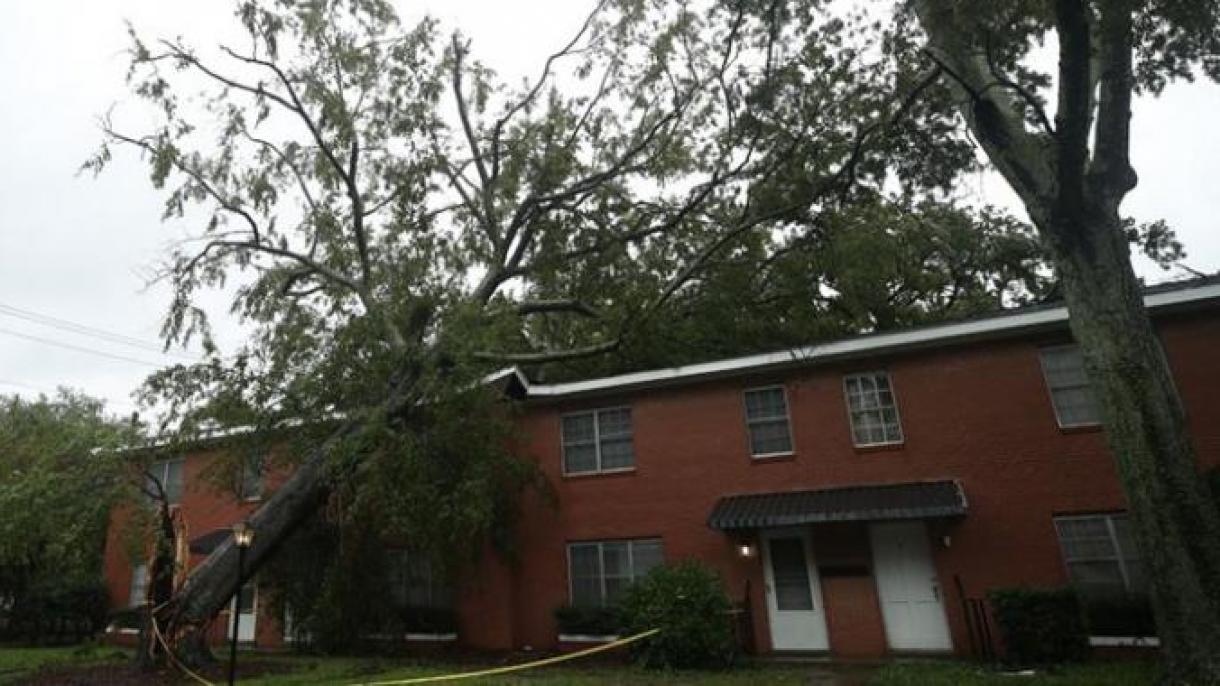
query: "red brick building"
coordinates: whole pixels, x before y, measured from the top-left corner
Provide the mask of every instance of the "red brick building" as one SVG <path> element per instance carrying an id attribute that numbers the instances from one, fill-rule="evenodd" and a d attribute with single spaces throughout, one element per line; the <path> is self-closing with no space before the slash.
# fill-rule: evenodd
<path id="1" fill-rule="evenodd" d="M 718 570 L 730 595 L 746 609 L 755 650 L 826 652 L 840 656 L 872 656 L 897 652 L 968 652 L 979 639 L 967 602 L 996 587 L 1077 585 L 1094 610 L 1097 644 L 1120 642 L 1146 630 L 1104 610 L 1122 600 L 1138 606 L 1146 581 L 1124 514 L 1124 499 L 1062 306 L 1023 309 L 972 320 L 851 338 L 796 350 L 569 383 L 534 385 L 513 369 L 495 377 L 522 406 L 523 454 L 537 461 L 556 491 L 553 505 L 528 496 L 520 512 L 516 562 L 488 553 L 476 569 L 447 585 L 405 560 L 403 578 L 414 587 L 387 591 L 454 603 L 457 635 L 411 636 L 418 640 L 448 640 L 481 649 L 554 648 L 585 637 L 566 636 L 553 615 L 559 605 L 604 605 L 636 577 L 663 561 L 698 559 Z M 1176 379 L 1203 468 L 1220 464 L 1220 282 L 1196 281 L 1149 289 L 1147 301 Z M 254 506 L 191 484 L 209 456 L 200 452 L 166 468 L 192 537 L 217 536 Z M 140 598 L 139 579 L 120 547 L 111 542 L 106 568 L 116 607 Z M 260 646 L 279 646 L 283 632 L 277 618 L 253 612 L 243 620 Z M 252 589 L 245 606 L 260 606 Z"/>

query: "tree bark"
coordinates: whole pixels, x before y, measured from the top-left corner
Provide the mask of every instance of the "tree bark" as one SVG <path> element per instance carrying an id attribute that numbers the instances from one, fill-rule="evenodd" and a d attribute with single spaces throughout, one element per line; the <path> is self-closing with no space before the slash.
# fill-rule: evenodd
<path id="1" fill-rule="evenodd" d="M 158 619 L 168 640 L 172 641 L 177 659 L 190 667 L 213 661 L 207 646 L 206 633 L 214 617 L 226 606 L 243 583 L 254 575 L 285 539 L 326 501 L 331 491 L 332 477 L 328 472 L 329 458 L 339 443 L 360 428 L 355 421 L 345 423 L 321 444 L 312 450 L 284 484 L 278 488 L 247 520 L 255 533 L 251 546 L 247 549 L 243 575 L 238 576 L 238 551 L 232 537 L 226 538 L 189 576 L 173 600 L 158 613 Z"/>
<path id="2" fill-rule="evenodd" d="M 1045 229 L 1071 316 L 1071 330 L 1082 351 L 1090 379 L 1102 408 L 1106 438 L 1125 492 L 1150 585 L 1167 675 L 1173 683 L 1220 683 L 1220 515 L 1200 474 L 1187 422 L 1164 351 L 1144 308 L 1141 289 L 1129 262 L 1129 248 L 1117 214 L 1085 210 L 1072 215 L 1055 217 Z"/>

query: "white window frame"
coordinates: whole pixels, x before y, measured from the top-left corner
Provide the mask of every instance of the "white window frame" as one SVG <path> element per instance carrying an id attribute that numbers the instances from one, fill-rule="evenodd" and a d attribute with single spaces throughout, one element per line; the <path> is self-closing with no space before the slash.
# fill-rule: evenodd
<path id="1" fill-rule="evenodd" d="M 562 472 L 566 476 L 580 476 L 629 472 L 636 471 L 636 458 L 634 446 L 634 435 L 635 431 L 634 414 L 630 405 L 618 405 L 565 413 L 560 416 L 560 433 Z M 611 412 L 626 410 L 631 420 L 632 465 L 624 467 L 603 468 L 600 425 L 600 414 Z M 593 444 L 595 452 L 596 464 L 595 469 L 580 471 L 568 471 L 567 454 L 568 442 L 564 434 L 564 420 L 570 417 L 576 417 L 583 415 L 593 415 Z"/>
<path id="2" fill-rule="evenodd" d="M 643 575 L 636 574 L 634 552 L 635 544 L 656 542 L 660 548 L 662 565 L 665 561 L 665 549 L 662 537 L 644 537 L 642 538 L 593 540 L 581 541 L 568 541 L 565 547 L 565 553 L 567 566 L 566 573 L 568 581 L 568 603 L 575 606 L 574 587 L 574 577 L 572 565 L 572 548 L 579 546 L 597 546 L 598 552 L 598 579 L 600 583 L 600 604 L 595 607 L 606 607 L 607 595 L 605 565 L 605 544 L 626 544 L 631 583 L 636 583 Z"/>
<path id="3" fill-rule="evenodd" d="M 900 411 L 900 404 L 892 377 L 886 369 L 875 369 L 843 374 L 842 381 L 843 398 L 849 421 L 849 429 L 853 446 L 859 448 L 900 445 L 904 444 L 906 437 Z M 860 377 L 876 377 L 879 376 L 885 377 L 890 394 L 893 400 L 893 408 L 898 434 L 897 439 L 866 443 L 857 443 L 857 436 L 854 412 L 851 402 L 851 392 L 848 386 L 849 379 Z"/>
<path id="4" fill-rule="evenodd" d="M 179 505 L 186 491 L 186 457 L 179 457 L 155 461 L 148 467 L 148 473 L 158 480 L 167 497 L 167 504 L 171 506 Z M 176 463 L 180 464 L 181 484 L 177 499 L 169 500 L 169 473 L 170 465 Z M 150 495 L 149 502 L 153 501 Z"/>
<path id="5" fill-rule="evenodd" d="M 1044 383 L 1056 421 L 1057 427 L 1066 429 L 1101 426 L 1100 420 L 1080 422 L 1065 424 L 1061 416 L 1060 410 L 1055 397 L 1056 390 L 1063 389 L 1086 388 L 1093 394 L 1093 401 L 1096 406 L 1098 401 L 1095 390 L 1087 376 L 1087 369 L 1084 370 L 1086 379 L 1084 384 L 1068 386 L 1053 386 L 1046 367 L 1045 354 L 1075 349 L 1079 351 L 1079 347 L 1076 343 L 1057 345 L 1043 346 L 1038 349 L 1039 362 Z M 1100 407 L 1094 407 L 1096 411 L 1100 414 Z"/>
<path id="6" fill-rule="evenodd" d="M 1130 517 L 1126 512 L 1106 512 L 1100 513 L 1056 515 L 1053 520 L 1063 562 L 1065 570 L 1071 580 L 1071 565 L 1075 562 L 1116 562 L 1119 570 L 1124 592 L 1129 594 L 1137 591 L 1133 588 L 1128 562 L 1120 545 L 1114 520 L 1117 516 Z M 1070 559 L 1064 545 L 1064 540 L 1059 531 L 1058 522 L 1073 520 L 1089 520 L 1100 519 L 1104 520 L 1109 539 L 1113 552 L 1113 556 L 1109 557 L 1074 558 Z"/>
<path id="7" fill-rule="evenodd" d="M 129 595 L 128 600 L 128 606 L 132 608 L 144 607 L 148 602 L 147 596 L 150 582 L 147 563 L 140 563 L 135 563 L 131 565 L 131 577 L 128 590 Z M 136 593 L 137 587 L 136 581 L 142 576 L 143 581 L 138 587 L 140 591 L 139 594 Z"/>
<path id="8" fill-rule="evenodd" d="M 747 432 L 748 448 L 753 459 L 764 459 L 774 457 L 787 456 L 795 454 L 795 443 L 791 420 L 791 412 L 785 385 L 781 384 L 744 388 L 742 396 L 743 411 Z M 779 390 L 784 404 L 784 413 L 783 417 L 788 437 L 789 450 L 766 453 L 754 453 L 753 424 L 776 421 L 780 417 L 778 416 L 751 419 L 746 398 L 750 393 L 768 391 Z"/>
<path id="9" fill-rule="evenodd" d="M 252 495 L 248 493 L 246 488 L 247 480 L 247 471 L 250 466 L 251 459 L 243 459 L 238 471 L 237 480 L 237 485 L 238 497 L 241 502 L 260 502 L 263 498 L 266 487 L 265 478 L 265 468 L 266 460 L 262 456 L 253 460 L 258 464 L 257 476 L 258 486 L 257 493 Z"/>

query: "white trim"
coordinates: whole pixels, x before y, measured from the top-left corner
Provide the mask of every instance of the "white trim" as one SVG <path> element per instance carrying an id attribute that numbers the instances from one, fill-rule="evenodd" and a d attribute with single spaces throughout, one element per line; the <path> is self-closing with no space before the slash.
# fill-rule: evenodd
<path id="1" fill-rule="evenodd" d="M 564 413 L 559 417 L 560 425 L 561 458 L 563 477 L 576 477 L 618 473 L 635 471 L 634 432 L 634 420 L 631 404 L 595 408 Z M 632 464 L 628 466 L 607 468 L 602 467 L 601 425 L 600 418 L 602 413 L 614 412 L 626 411 L 631 428 L 630 435 L 632 454 Z M 564 421 L 571 417 L 577 417 L 584 415 L 591 415 L 593 423 L 593 443 L 596 466 L 592 470 L 568 471 L 567 454 L 568 443 L 564 430 Z"/>
<path id="2" fill-rule="evenodd" d="M 1160 642 L 1158 637 L 1129 637 L 1107 636 L 1090 636 L 1088 640 L 1091 647 L 1128 647 L 1155 648 L 1160 646 Z"/>
<path id="3" fill-rule="evenodd" d="M 795 455 L 795 442 L 791 419 L 791 414 L 786 385 L 782 384 L 772 384 L 763 386 L 743 388 L 741 395 L 747 442 L 747 448 L 753 460 L 763 460 L 776 457 Z M 779 417 L 768 417 L 751 420 L 749 413 L 749 407 L 746 398 L 748 394 L 779 389 L 784 406 L 784 420 L 789 446 L 789 450 L 766 453 L 754 453 L 753 428 L 752 424 L 763 422 L 775 422 Z"/>
<path id="4" fill-rule="evenodd" d="M 379 640 L 387 640 L 402 639 L 408 641 L 431 642 L 445 642 L 456 641 L 458 636 L 456 632 L 437 633 L 435 632 L 406 632 L 401 634 L 391 633 L 377 633 L 367 634 L 368 638 Z"/>
<path id="5" fill-rule="evenodd" d="M 1031 329 L 1055 327 L 1066 323 L 1069 319 L 1066 306 L 1044 309 L 1036 309 L 902 331 L 865 335 L 780 351 L 662 369 L 645 371 L 574 382 L 550 384 L 528 384 L 517 368 L 508 368 L 488 378 L 500 378 L 511 373 L 524 382 L 528 398 L 558 398 L 645 385 L 677 383 L 692 379 L 756 371 L 767 368 L 824 362 L 832 359 L 953 343 L 995 334 L 1012 334 Z M 1147 308 L 1154 309 L 1220 299 L 1220 283 L 1149 294 L 1143 299 Z"/>
<path id="6" fill-rule="evenodd" d="M 557 638 L 559 642 L 576 643 L 607 643 L 617 640 L 621 637 L 616 634 L 595 635 L 593 634 L 571 634 L 559 633 Z"/>
<path id="7" fill-rule="evenodd" d="M 904 444 L 906 438 L 902 423 L 898 400 L 894 383 L 889 371 L 885 369 L 873 369 L 843 374 L 841 382 L 844 402 L 847 410 L 848 426 L 854 448 L 869 448 L 887 446 L 895 446 Z M 874 392 L 880 395 L 876 385 L 876 377 L 884 377 L 890 395 L 893 402 L 893 409 L 899 438 L 895 440 L 886 440 L 864 443 L 857 442 L 855 417 L 851 402 L 851 393 L 848 387 L 848 379 L 867 377 L 873 378 Z M 886 433 L 884 422 L 884 407 L 879 407 L 882 423 L 882 434 Z"/>

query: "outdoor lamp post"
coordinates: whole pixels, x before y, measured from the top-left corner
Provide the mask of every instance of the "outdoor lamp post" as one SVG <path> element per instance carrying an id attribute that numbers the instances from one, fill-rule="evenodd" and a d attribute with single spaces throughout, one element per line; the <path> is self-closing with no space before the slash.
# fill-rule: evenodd
<path id="1" fill-rule="evenodd" d="M 240 596 L 243 584 L 242 579 L 244 572 L 244 560 L 246 551 L 253 542 L 254 530 L 246 521 L 240 521 L 232 527 L 234 539 L 238 552 L 237 580 L 233 598 L 232 627 L 228 676 L 228 683 L 232 686 L 235 682 L 236 657 L 240 616 Z"/>

